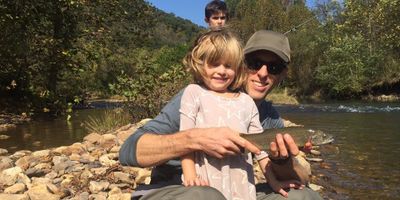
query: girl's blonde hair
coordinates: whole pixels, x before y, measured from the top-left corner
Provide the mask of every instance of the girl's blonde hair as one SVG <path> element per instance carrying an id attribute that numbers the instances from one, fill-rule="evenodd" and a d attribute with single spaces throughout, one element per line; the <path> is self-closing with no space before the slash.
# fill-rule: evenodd
<path id="1" fill-rule="evenodd" d="M 234 34 L 228 30 L 224 29 L 219 29 L 217 30 L 211 30 L 203 34 L 197 38 L 191 51 L 187 54 L 183 60 L 183 64 L 187 67 L 189 72 L 191 73 L 193 77 L 195 82 L 199 84 L 203 84 L 203 77 L 205 76 L 205 72 L 204 68 L 205 64 L 216 63 L 223 59 L 227 62 L 225 65 L 229 65 L 235 72 L 235 77 L 229 88 L 232 91 L 236 91 L 241 88 L 247 77 L 246 73 L 245 73 L 244 56 L 242 45 Z"/>

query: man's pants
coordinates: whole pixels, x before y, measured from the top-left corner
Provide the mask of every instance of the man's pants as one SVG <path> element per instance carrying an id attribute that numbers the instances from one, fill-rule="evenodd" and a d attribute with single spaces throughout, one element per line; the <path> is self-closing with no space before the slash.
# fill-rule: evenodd
<path id="1" fill-rule="evenodd" d="M 226 200 L 222 194 L 217 190 L 211 187 L 200 187 L 202 186 L 185 187 L 181 185 L 174 185 L 161 188 L 149 194 L 144 197 L 139 198 L 139 200 L 190 200 L 194 199 L 199 200 Z M 297 190 L 293 189 L 289 191 L 288 199 L 279 194 L 273 192 L 271 188 L 266 184 L 257 185 L 257 200 L 322 200 L 322 197 L 316 192 L 308 188 L 305 188 L 301 190 Z"/>

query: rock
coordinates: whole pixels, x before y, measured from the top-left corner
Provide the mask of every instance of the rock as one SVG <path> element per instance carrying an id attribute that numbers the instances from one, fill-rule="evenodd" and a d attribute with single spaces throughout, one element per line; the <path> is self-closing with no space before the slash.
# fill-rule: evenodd
<path id="1" fill-rule="evenodd" d="M 53 171 L 50 172 L 45 175 L 45 178 L 54 179 L 58 176 L 58 173 L 57 173 Z"/>
<path id="2" fill-rule="evenodd" d="M 43 199 L 50 200 L 58 200 L 60 199 L 60 195 L 53 194 L 50 192 L 49 192 L 47 187 L 46 184 L 35 184 L 29 189 L 27 193 L 30 199 L 31 200 L 45 200 Z"/>
<path id="3" fill-rule="evenodd" d="M 66 174 L 61 177 L 62 179 L 62 180 L 60 184 L 61 187 L 63 187 L 67 188 L 74 179 L 74 176 L 71 174 Z"/>
<path id="4" fill-rule="evenodd" d="M 41 177 L 47 174 L 50 170 L 46 169 L 48 170 L 35 168 L 30 168 L 28 169 L 27 169 L 25 173 L 28 177 L 32 178 L 33 177 Z"/>
<path id="5" fill-rule="evenodd" d="M 92 194 L 89 196 L 89 200 L 106 200 L 106 197 L 107 193 L 103 194 Z"/>
<path id="6" fill-rule="evenodd" d="M 7 155 L 8 154 L 8 150 L 1 148 L 0 149 L 0 156 Z"/>
<path id="7" fill-rule="evenodd" d="M 24 171 L 19 167 L 14 167 L 12 168 L 6 169 L 1 172 L 0 175 L 0 183 L 2 183 L 4 185 L 9 186 L 14 185 L 18 177 L 18 174 L 22 173 Z"/>
<path id="8" fill-rule="evenodd" d="M 323 159 L 319 158 L 307 158 L 307 161 L 314 162 L 323 162 Z"/>
<path id="9" fill-rule="evenodd" d="M 104 181 L 98 182 L 94 181 L 90 181 L 89 186 L 89 191 L 90 189 L 91 193 L 96 194 L 102 191 L 105 191 L 108 187 L 111 184 L 108 182 Z"/>
<path id="10" fill-rule="evenodd" d="M 310 183 L 309 186 L 312 190 L 317 191 L 319 191 L 323 189 L 323 187 L 315 184 Z"/>
<path id="11" fill-rule="evenodd" d="M 134 179 L 130 176 L 131 175 L 123 172 L 114 172 L 113 174 L 115 182 L 119 182 L 131 184 L 134 184 Z"/>
<path id="12" fill-rule="evenodd" d="M 0 135 L 0 140 L 5 140 L 11 137 L 7 135 Z"/>
<path id="13" fill-rule="evenodd" d="M 52 182 L 50 179 L 41 177 L 33 177 L 32 179 L 32 183 L 33 187 L 35 185 L 45 185 Z"/>
<path id="14" fill-rule="evenodd" d="M 108 197 L 107 200 L 120 200 L 122 196 L 122 191 L 118 188 L 114 188 L 108 193 Z"/>
<path id="15" fill-rule="evenodd" d="M 49 192 L 51 192 L 53 194 L 60 194 L 60 192 L 59 188 L 55 185 L 51 183 L 47 183 L 46 186 Z"/>
<path id="16" fill-rule="evenodd" d="M 110 149 L 116 145 L 116 136 L 112 134 L 104 134 L 101 138 L 99 142 L 99 146 L 102 148 L 106 149 Z"/>
<path id="17" fill-rule="evenodd" d="M 32 156 L 37 157 L 48 157 L 50 154 L 50 150 L 43 150 L 39 151 L 36 151 L 32 153 Z"/>
<path id="18" fill-rule="evenodd" d="M 14 160 L 18 160 L 20 158 L 31 154 L 32 152 L 28 150 L 20 150 L 22 151 L 18 151 L 14 153 L 14 154 L 10 156 L 10 159 Z"/>
<path id="19" fill-rule="evenodd" d="M 28 168 L 31 164 L 32 163 L 33 163 L 35 158 L 33 156 L 27 155 L 28 156 L 24 156 L 18 159 L 15 163 L 15 165 L 19 167 L 24 170 L 28 169 Z"/>
<path id="20" fill-rule="evenodd" d="M 102 168 L 93 168 L 89 170 L 96 175 L 104 175 L 106 172 L 108 168 L 104 167 L 100 167 Z"/>
<path id="21" fill-rule="evenodd" d="M 111 148 L 109 152 L 112 153 L 119 153 L 119 151 L 121 147 L 119 146 L 115 146 Z"/>
<path id="22" fill-rule="evenodd" d="M 135 182 L 138 184 L 148 184 L 150 183 L 150 179 L 151 171 L 148 170 L 143 168 L 138 171 L 138 175 L 135 178 Z"/>
<path id="23" fill-rule="evenodd" d="M 69 158 L 71 161 L 79 161 L 81 158 L 82 157 L 78 154 L 74 153 L 70 155 Z"/>
<path id="24" fill-rule="evenodd" d="M 29 200 L 29 198 L 27 194 L 1 194 L 0 192 L 0 199 L 3 200 Z"/>
<path id="25" fill-rule="evenodd" d="M 5 169 L 7 169 L 13 167 L 13 162 L 10 158 L 6 157 L 0 157 L 0 172 L 4 170 Z M 1 152 L 1 148 L 0 150 Z"/>
<path id="26" fill-rule="evenodd" d="M 85 136 L 83 140 L 91 143 L 94 144 L 100 141 L 100 140 L 102 136 L 100 134 L 96 133 L 90 133 L 89 135 Z"/>
<path id="27" fill-rule="evenodd" d="M 18 173 L 17 181 L 18 183 L 22 183 L 24 184 L 29 188 L 30 188 L 32 180 L 31 182 L 31 180 L 28 176 L 22 173 L 20 173 L 19 175 Z"/>
<path id="28" fill-rule="evenodd" d="M 114 160 L 114 159 L 118 158 L 118 154 L 114 153 L 112 153 L 104 155 L 99 158 L 100 163 L 104 166 L 110 167 L 118 163 L 118 161 Z"/>
<path id="29" fill-rule="evenodd" d="M 89 200 L 89 193 L 87 192 L 83 192 L 81 193 L 80 193 L 73 198 L 73 200 Z"/>
<path id="30" fill-rule="evenodd" d="M 53 164 L 53 165 L 57 165 L 61 163 L 65 162 L 69 160 L 68 157 L 64 156 L 54 156 L 52 160 Z"/>
<path id="31" fill-rule="evenodd" d="M 313 149 L 311 149 L 310 152 L 312 155 L 320 156 L 321 154 L 321 152 Z"/>
<path id="32" fill-rule="evenodd" d="M 26 188 L 25 184 L 21 183 L 17 183 L 9 187 L 4 190 L 4 193 L 9 194 L 20 194 L 24 192 Z"/>
<path id="33" fill-rule="evenodd" d="M 75 143 L 62 150 L 62 154 L 64 154 L 68 156 L 69 156 L 74 153 L 79 155 L 83 153 L 87 152 L 86 146 L 81 143 Z"/>

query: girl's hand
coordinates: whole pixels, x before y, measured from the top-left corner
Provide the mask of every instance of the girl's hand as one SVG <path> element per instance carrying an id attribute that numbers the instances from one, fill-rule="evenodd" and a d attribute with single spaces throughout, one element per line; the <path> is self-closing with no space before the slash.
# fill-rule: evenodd
<path id="1" fill-rule="evenodd" d="M 187 187 L 192 186 L 209 186 L 209 185 L 208 181 L 205 180 L 199 177 L 195 177 L 197 178 L 189 179 L 185 179 L 183 183 L 183 185 Z"/>
<path id="2" fill-rule="evenodd" d="M 280 181 L 275 180 L 273 181 L 268 181 L 269 186 L 270 185 L 274 192 L 276 192 L 287 198 L 288 196 L 288 192 L 285 190 L 288 189 L 303 189 L 305 186 L 300 183 L 300 182 L 296 180 Z"/>

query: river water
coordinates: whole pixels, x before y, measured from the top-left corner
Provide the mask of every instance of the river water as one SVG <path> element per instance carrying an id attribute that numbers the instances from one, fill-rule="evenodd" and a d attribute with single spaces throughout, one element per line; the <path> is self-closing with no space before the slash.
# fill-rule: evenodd
<path id="1" fill-rule="evenodd" d="M 326 194 L 330 199 L 400 199 L 400 163 L 399 159 L 400 151 L 400 104 L 343 104 L 336 104 L 304 105 L 292 107 L 284 106 L 277 107 L 283 117 L 289 119 L 293 122 L 315 129 L 319 129 L 331 134 L 335 137 L 334 150 L 326 148 L 327 150 L 322 150 L 322 157 L 325 161 L 326 167 L 316 167 L 318 173 L 325 174 L 319 183 L 323 185 L 328 184 L 334 187 L 334 191 L 327 191 Z"/>
<path id="2" fill-rule="evenodd" d="M 400 154 L 400 103 L 382 104 L 342 103 L 334 103 L 330 104 L 305 104 L 298 106 L 276 106 L 283 118 L 288 119 L 295 123 L 304 125 L 309 128 L 322 130 L 333 135 L 335 139 L 334 144 L 321 147 L 322 156 L 325 165 L 313 163 L 314 174 L 321 174 L 318 184 L 326 187 L 326 197 L 332 199 L 400 199 L 400 162 L 398 158 Z M 65 117 L 53 120 L 37 121 L 27 124 L 19 125 L 14 129 L 0 133 L 11 136 L 8 140 L 0 140 L 0 148 L 4 148 L 12 152 L 23 149 L 37 150 L 71 144 L 75 142 L 80 142 L 87 132 L 81 124 L 91 116 L 98 116 L 104 113 L 105 109 L 92 109 L 90 110 L 80 110 L 73 113 L 71 120 L 67 121 Z"/>

